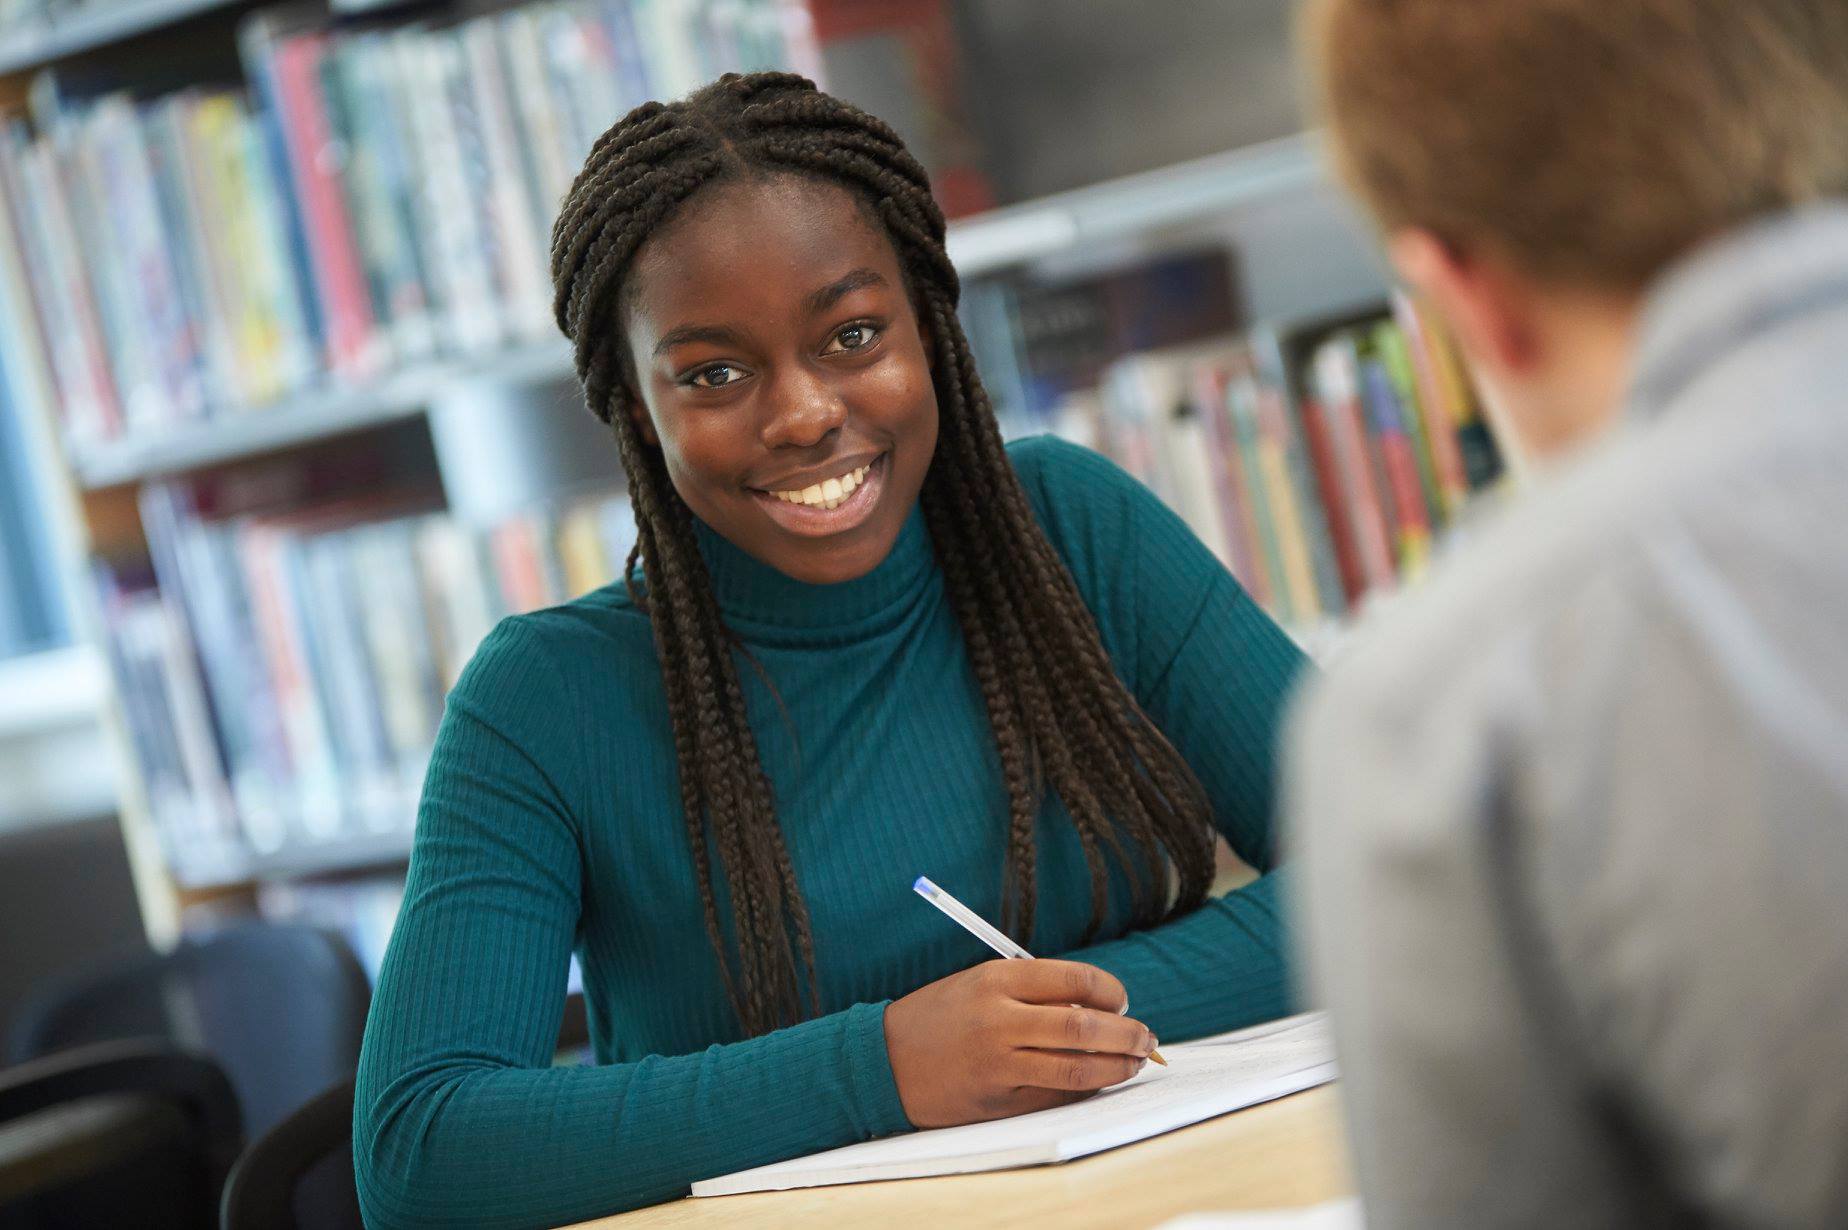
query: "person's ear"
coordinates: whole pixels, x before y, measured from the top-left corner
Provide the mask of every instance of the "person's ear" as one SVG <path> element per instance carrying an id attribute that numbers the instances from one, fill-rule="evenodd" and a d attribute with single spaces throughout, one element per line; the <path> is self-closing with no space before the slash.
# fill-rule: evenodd
<path id="1" fill-rule="evenodd" d="M 936 334 L 935 325 L 924 310 L 923 305 L 914 301 L 914 314 L 917 322 L 919 337 L 928 363 L 934 370 L 937 357 Z"/>
<path id="2" fill-rule="evenodd" d="M 1543 359 L 1541 322 L 1532 286 L 1507 265 L 1481 253 L 1464 250 L 1423 229 L 1407 228 L 1390 235 L 1387 245 L 1388 256 L 1402 279 L 1423 297 L 1447 320 L 1461 349 L 1473 364 L 1495 376 L 1523 377 L 1531 374 Z"/>
<path id="3" fill-rule="evenodd" d="M 659 447 L 659 440 L 653 422 L 643 401 L 630 386 L 625 391 L 624 402 L 641 441 L 649 447 Z"/>

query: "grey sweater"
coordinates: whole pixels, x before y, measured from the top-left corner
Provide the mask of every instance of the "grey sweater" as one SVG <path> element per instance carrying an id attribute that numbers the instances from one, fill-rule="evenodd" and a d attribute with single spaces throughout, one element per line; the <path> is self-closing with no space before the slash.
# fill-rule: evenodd
<path id="1" fill-rule="evenodd" d="M 1634 384 L 1620 426 L 1478 530 L 1427 586 L 1396 604 L 1298 708 L 1285 797 L 1304 866 L 1313 985 L 1333 1011 L 1360 1181 L 1372 1227 L 1727 1225 L 1848 1226 L 1848 204 L 1770 219 L 1703 248 L 1662 278 L 1647 302 Z"/>

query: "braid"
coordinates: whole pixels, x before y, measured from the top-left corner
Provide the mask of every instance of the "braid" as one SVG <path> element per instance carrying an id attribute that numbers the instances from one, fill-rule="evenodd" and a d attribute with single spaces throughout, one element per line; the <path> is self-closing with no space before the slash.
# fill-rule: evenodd
<path id="1" fill-rule="evenodd" d="M 626 563 L 624 584 L 652 627 L 668 704 L 683 810 L 704 921 L 732 1005 L 748 1033 L 761 1033 L 819 1010 L 814 944 L 808 914 L 749 723 L 737 664 L 743 650 L 723 622 L 687 507 L 671 484 L 660 452 L 642 441 L 623 349 L 619 298 L 638 249 L 682 204 L 710 185 L 749 173 L 791 173 L 842 185 L 867 202 L 888 233 L 933 338 L 940 439 L 919 500 L 996 743 L 1007 800 L 1004 927 L 1030 941 L 1036 906 L 1037 826 L 1047 788 L 1061 800 L 1077 833 L 1091 881 L 1090 937 L 1107 916 L 1112 861 L 1126 874 L 1133 921 L 1142 927 L 1193 909 L 1203 901 L 1214 869 L 1208 803 L 1192 771 L 1119 681 L 1071 575 L 1040 529 L 1007 454 L 955 311 L 961 285 L 945 248 L 945 223 L 924 171 L 891 128 L 790 73 L 729 75 L 679 103 L 645 103 L 599 136 L 563 203 L 551 235 L 555 320 L 569 339 L 589 407 L 614 430 L 636 513 L 638 540 Z M 714 866 L 726 876 L 730 927 L 719 918 Z"/>

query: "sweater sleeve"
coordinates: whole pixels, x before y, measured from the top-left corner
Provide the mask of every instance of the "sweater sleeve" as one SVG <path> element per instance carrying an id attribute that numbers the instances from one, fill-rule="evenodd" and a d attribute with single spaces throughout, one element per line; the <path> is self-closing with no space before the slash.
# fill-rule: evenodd
<path id="1" fill-rule="evenodd" d="M 1185 918 L 1061 956 L 1104 967 L 1124 982 L 1134 1014 L 1164 1039 L 1185 1040 L 1273 1018 L 1294 1009 L 1283 901 L 1289 872 L 1277 866 L 1275 847 L 1275 769 L 1287 701 L 1306 667 L 1304 656 L 1176 514 L 1113 463 L 1070 445 L 1046 440 L 1022 473 L 1095 616 L 1117 669 L 1149 716 L 1188 762 L 1206 790 L 1215 826 L 1238 856 L 1260 873 L 1256 881 L 1210 901 Z"/>
<path id="2" fill-rule="evenodd" d="M 579 913 L 581 875 L 571 722 L 559 720 L 566 683 L 535 635 L 515 618 L 490 635 L 450 698 L 424 786 L 406 892 L 369 1017 L 355 1095 L 354 1150 L 359 1193 L 367 1224 L 377 1230 L 410 1225 L 520 1226 L 578 1221 L 683 1195 L 695 1180 L 907 1129 L 885 1051 L 882 1004 L 864 1004 L 764 1036 L 689 1054 L 594 1067 L 550 1067 Z"/>

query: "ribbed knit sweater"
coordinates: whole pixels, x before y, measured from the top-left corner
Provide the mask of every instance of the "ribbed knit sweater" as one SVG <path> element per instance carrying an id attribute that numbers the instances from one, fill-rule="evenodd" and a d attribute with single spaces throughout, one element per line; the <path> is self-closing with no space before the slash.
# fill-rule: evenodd
<path id="1" fill-rule="evenodd" d="M 923 873 L 990 918 L 1000 916 L 1008 805 L 994 738 L 922 516 L 915 508 L 889 556 L 866 577 L 829 587 L 798 583 L 697 527 L 724 616 L 772 680 L 788 718 L 754 670 L 740 671 L 751 722 L 813 928 L 821 1016 L 744 1041 L 703 924 L 683 820 L 665 695 L 648 623 L 617 582 L 565 605 L 504 620 L 484 642 L 450 696 L 423 791 L 406 894 L 369 1017 L 356 1094 L 355 1158 L 361 1203 L 374 1230 L 416 1225 L 531 1226 L 574 1221 L 680 1196 L 694 1180 L 908 1129 L 882 1033 L 886 1003 L 991 955 L 910 891 Z M 1174 514 L 1109 461 L 1070 444 L 1039 437 L 1008 448 L 1040 523 L 1073 574 L 1119 676 L 1205 784 L 1217 828 L 1261 877 L 1178 921 L 1126 935 L 1125 883 L 1116 878 L 1104 941 L 1079 948 L 1091 910 L 1089 878 L 1075 831 L 1055 797 L 1045 801 L 1039 831 L 1035 951 L 1098 964 L 1124 981 L 1133 1014 L 1170 1042 L 1282 1015 L 1290 998 L 1272 844 L 1273 767 L 1281 708 L 1302 656 Z M 580 956 L 596 1066 L 549 1068 L 571 952 Z"/>

